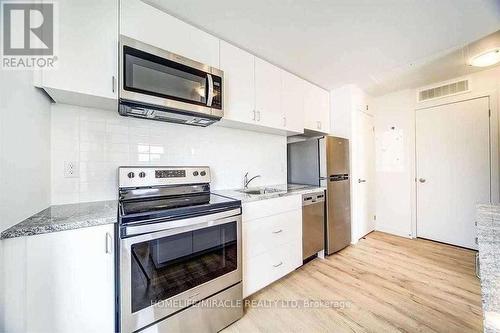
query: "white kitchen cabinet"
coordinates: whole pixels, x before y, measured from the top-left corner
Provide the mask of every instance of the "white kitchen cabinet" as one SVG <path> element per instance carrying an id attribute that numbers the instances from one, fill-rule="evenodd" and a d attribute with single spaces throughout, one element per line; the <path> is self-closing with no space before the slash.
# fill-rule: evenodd
<path id="1" fill-rule="evenodd" d="M 301 195 L 284 197 L 258 201 L 243 204 L 243 249 L 243 296 L 246 297 L 261 289 L 294 270 L 302 264 L 302 218 Z"/>
<path id="2" fill-rule="evenodd" d="M 121 0 L 120 15 L 120 34 L 124 35 L 159 48 L 169 51 L 202 63 L 219 68 L 219 39 L 176 18 L 158 9 L 139 0 Z"/>
<path id="3" fill-rule="evenodd" d="M 256 57 L 251 54 L 228 43 L 220 41 L 220 66 L 224 73 L 224 117 L 222 124 L 229 126 L 271 133 L 293 135 L 303 133 L 303 91 L 302 80 L 295 76 L 282 70 L 275 66 Z"/>
<path id="4" fill-rule="evenodd" d="M 228 43 L 220 41 L 220 67 L 224 72 L 224 118 L 235 121 L 252 124 L 256 122 L 255 105 L 255 80 L 254 76 L 255 70 L 255 57 L 251 54 Z"/>
<path id="5" fill-rule="evenodd" d="M 281 70 L 281 109 L 284 119 L 284 126 L 286 130 L 295 134 L 299 134 L 304 132 L 304 81 L 296 76 L 286 71 Z"/>
<path id="6" fill-rule="evenodd" d="M 55 49 L 57 60 L 55 64 L 56 68 L 36 71 L 34 82 L 35 86 L 43 88 L 53 100 L 57 102 L 116 110 L 117 106 L 118 38 L 118 0 L 103 1 L 99 0 L 65 0 L 58 2 L 59 20 L 59 47 Z"/>
<path id="7" fill-rule="evenodd" d="M 257 57 L 255 59 L 255 102 L 256 120 L 260 125 L 275 128 L 284 128 L 284 116 L 281 110 L 281 98 L 280 94 L 281 90 L 281 70 L 277 67 Z"/>
<path id="8" fill-rule="evenodd" d="M 4 240 L 4 272 L 5 276 L 3 289 L 5 294 L 4 324 L 6 331 L 49 332 L 115 332 L 115 313 L 114 248 L 113 244 L 114 230 L 113 224 Z"/>
<path id="9" fill-rule="evenodd" d="M 305 92 L 304 101 L 304 128 L 312 131 L 329 134 L 330 130 L 330 111 L 329 92 L 310 83 L 304 81 L 304 94 Z"/>

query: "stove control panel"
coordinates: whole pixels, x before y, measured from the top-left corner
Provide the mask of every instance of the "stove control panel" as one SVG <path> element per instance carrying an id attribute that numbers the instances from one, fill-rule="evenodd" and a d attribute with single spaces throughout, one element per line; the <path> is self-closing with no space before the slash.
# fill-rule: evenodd
<path id="1" fill-rule="evenodd" d="M 198 184 L 196 183 L 210 183 L 210 169 L 206 166 L 200 166 L 180 167 L 147 166 L 143 167 L 119 167 L 118 171 L 119 185 L 120 188 L 157 186 L 166 185 Z"/>

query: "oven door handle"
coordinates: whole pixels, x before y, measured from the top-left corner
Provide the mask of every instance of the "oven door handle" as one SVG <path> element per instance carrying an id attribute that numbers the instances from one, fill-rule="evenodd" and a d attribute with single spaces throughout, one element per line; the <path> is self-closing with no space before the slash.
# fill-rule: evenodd
<path id="1" fill-rule="evenodd" d="M 208 107 L 212 106 L 213 99 L 214 95 L 214 90 L 213 79 L 211 74 L 207 74 L 208 88 L 207 105 Z"/>
<path id="2" fill-rule="evenodd" d="M 124 236 L 127 237 L 153 233 L 161 231 L 169 231 L 170 234 L 177 234 L 185 231 L 186 227 L 205 224 L 206 225 L 214 225 L 228 223 L 223 221 L 219 224 L 218 221 L 241 214 L 241 208 L 229 210 L 218 213 L 184 219 L 165 222 L 161 222 L 135 226 L 130 226 L 124 227 Z"/>

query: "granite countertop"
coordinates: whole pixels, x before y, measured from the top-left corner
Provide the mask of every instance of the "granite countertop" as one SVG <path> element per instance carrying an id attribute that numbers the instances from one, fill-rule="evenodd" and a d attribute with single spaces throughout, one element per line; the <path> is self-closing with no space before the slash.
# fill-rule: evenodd
<path id="1" fill-rule="evenodd" d="M 4 231 L 0 235 L 0 239 L 4 239 L 41 234 L 101 225 L 108 224 L 112 224 L 117 222 L 117 201 L 114 200 L 110 201 L 105 201 L 60 205 L 51 206 Z M 227 190 L 213 191 L 213 193 L 229 197 L 246 202 L 276 198 L 296 194 L 303 194 L 312 193 L 323 190 L 324 188 L 308 185 L 287 184 L 256 188 L 250 188 L 256 190 L 265 190 L 264 194 L 250 194 L 238 192 L 237 190 Z"/>
<path id="2" fill-rule="evenodd" d="M 484 332 L 500 332 L 500 206 L 482 205 L 477 206 L 477 226 L 479 253 L 482 300 L 484 319 Z"/>
<path id="3" fill-rule="evenodd" d="M 253 190 L 265 192 L 261 194 L 255 194 L 241 193 L 238 189 L 226 190 L 214 190 L 213 193 L 239 200 L 243 203 L 248 202 L 263 200 L 281 197 L 298 194 L 304 194 L 313 193 L 325 190 L 325 188 L 316 186 L 297 184 L 282 184 L 278 185 L 275 185 L 259 187 L 252 187 L 247 190 Z"/>
<path id="4" fill-rule="evenodd" d="M 4 231 L 0 234 L 0 239 L 4 239 L 18 237 L 34 235 L 81 228 L 107 224 L 112 224 L 117 222 L 117 201 L 101 201 L 97 202 L 81 203 L 73 204 L 57 205 L 51 206 Z"/>

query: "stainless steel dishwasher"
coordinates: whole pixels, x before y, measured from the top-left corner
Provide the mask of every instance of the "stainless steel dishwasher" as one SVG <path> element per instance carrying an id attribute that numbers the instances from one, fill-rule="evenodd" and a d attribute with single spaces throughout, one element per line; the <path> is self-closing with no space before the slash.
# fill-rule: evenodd
<path id="1" fill-rule="evenodd" d="M 325 225 L 324 221 L 325 217 L 325 192 L 320 192 L 309 194 L 304 194 L 302 197 L 303 204 L 302 213 L 302 222 L 303 260 L 304 260 L 314 255 L 318 252 L 323 250 L 325 241 L 324 232 Z"/>

